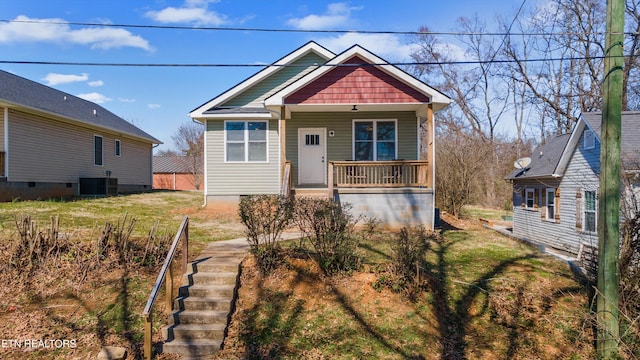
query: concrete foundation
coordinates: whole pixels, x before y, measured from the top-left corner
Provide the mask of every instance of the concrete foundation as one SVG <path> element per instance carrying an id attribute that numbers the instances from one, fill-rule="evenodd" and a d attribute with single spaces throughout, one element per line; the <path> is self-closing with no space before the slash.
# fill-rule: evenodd
<path id="1" fill-rule="evenodd" d="M 33 200 L 59 198 L 69 198 L 78 196 L 79 192 L 79 187 L 78 182 L 60 183 L 36 182 L 9 182 L 0 180 L 0 202 L 7 202 L 17 200 Z M 138 193 L 152 190 L 150 185 L 138 185 L 118 184 L 118 193 Z"/>
<path id="2" fill-rule="evenodd" d="M 334 196 L 336 200 L 343 204 L 347 203 L 352 205 L 352 211 L 355 216 L 362 215 L 380 220 L 382 226 L 390 228 L 400 228 L 406 226 L 422 226 L 429 230 L 434 229 L 433 198 L 433 189 L 413 188 L 391 188 L 387 189 L 381 188 L 370 189 L 364 188 L 339 188 Z"/>

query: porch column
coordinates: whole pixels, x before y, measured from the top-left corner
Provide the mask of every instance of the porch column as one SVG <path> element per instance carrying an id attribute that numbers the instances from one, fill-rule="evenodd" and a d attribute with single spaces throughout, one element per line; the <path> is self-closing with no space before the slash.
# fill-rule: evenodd
<path id="1" fill-rule="evenodd" d="M 283 104 L 280 109 L 279 128 L 280 155 L 281 173 L 282 182 L 285 181 L 284 176 L 286 162 L 286 108 Z"/>
<path id="2" fill-rule="evenodd" d="M 427 137 L 427 151 L 430 171 L 427 181 L 427 186 L 432 189 L 434 185 L 435 173 L 435 158 L 434 135 L 435 127 L 434 129 L 433 109 L 433 105 L 428 103 L 427 112 L 427 128 L 428 132 Z"/>

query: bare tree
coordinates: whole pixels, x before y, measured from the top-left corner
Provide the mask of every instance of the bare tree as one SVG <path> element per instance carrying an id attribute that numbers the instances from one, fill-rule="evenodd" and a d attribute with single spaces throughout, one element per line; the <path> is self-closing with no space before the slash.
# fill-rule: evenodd
<path id="1" fill-rule="evenodd" d="M 540 120 L 541 139 L 550 133 L 566 133 L 572 130 L 581 112 L 601 109 L 601 83 L 603 67 L 605 16 L 605 2 L 601 0 L 574 1 L 570 0 L 551 0 L 536 8 L 527 16 L 517 19 L 517 29 L 528 36 L 509 36 L 503 50 L 504 55 L 511 61 L 508 75 L 516 82 L 522 85 L 528 104 Z M 552 116 L 553 122 L 543 123 L 547 116 Z M 506 30 L 508 24 L 502 23 L 502 29 Z"/>
<path id="2" fill-rule="evenodd" d="M 187 158 L 188 166 L 190 171 L 193 176 L 192 180 L 195 188 L 199 190 L 203 179 L 204 153 L 204 129 L 202 125 L 194 122 L 186 122 L 179 127 L 175 135 L 172 136 L 172 139 L 181 154 Z"/>
<path id="3" fill-rule="evenodd" d="M 436 200 L 437 206 L 457 217 L 461 216 L 462 207 L 477 200 L 476 196 L 479 195 L 480 180 L 486 163 L 485 159 L 489 156 L 490 148 L 486 146 L 480 146 L 485 143 L 478 138 L 462 132 L 450 132 L 440 137 L 436 152 Z"/>
<path id="4" fill-rule="evenodd" d="M 452 98 L 452 107 L 457 114 L 454 118 L 449 119 L 456 121 L 446 125 L 456 129 L 467 128 L 488 143 L 492 143 L 496 135 L 496 127 L 508 108 L 509 103 L 508 96 L 510 90 L 506 83 L 500 77 L 496 76 L 497 68 L 494 64 L 483 62 L 472 66 L 460 64 L 454 64 L 455 53 L 459 49 L 443 42 L 430 34 L 428 27 L 420 27 L 419 32 L 425 33 L 415 36 L 412 40 L 418 49 L 411 55 L 414 61 L 422 63 L 429 63 L 434 65 L 417 65 L 410 69 L 416 76 L 425 78 L 437 88 L 446 93 Z M 469 60 L 481 61 L 495 56 L 497 48 L 494 39 L 478 35 L 486 31 L 486 25 L 476 16 L 469 18 L 460 18 L 457 23 L 462 35 L 458 36 L 458 40 L 466 46 L 464 56 Z"/>
<path id="5" fill-rule="evenodd" d="M 433 64 L 428 66 L 420 65 L 411 69 L 417 76 L 422 77 L 452 98 L 452 104 L 443 116 L 439 116 L 440 125 L 444 125 L 443 132 L 455 138 L 462 136 L 475 136 L 481 141 L 475 145 L 487 153 L 482 170 L 483 196 L 476 199 L 493 204 L 500 202 L 494 178 L 499 177 L 498 170 L 501 159 L 494 150 L 497 134 L 497 126 L 509 109 L 511 104 L 510 95 L 511 89 L 508 82 L 498 74 L 503 71 L 499 65 L 484 61 L 495 57 L 500 45 L 497 39 L 480 35 L 486 31 L 486 24 L 475 16 L 470 18 L 459 18 L 457 24 L 461 35 L 456 39 L 464 46 L 464 58 L 478 63 L 472 65 L 455 63 L 459 47 L 443 43 L 429 32 L 428 28 L 422 27 L 418 36 L 413 39 L 418 49 L 411 55 L 416 62 Z M 467 147 L 464 151 L 477 152 L 477 148 Z M 449 178 L 439 178 L 447 182 Z M 470 157 L 475 154 L 466 154 Z M 464 198 L 471 199 L 470 195 Z"/>

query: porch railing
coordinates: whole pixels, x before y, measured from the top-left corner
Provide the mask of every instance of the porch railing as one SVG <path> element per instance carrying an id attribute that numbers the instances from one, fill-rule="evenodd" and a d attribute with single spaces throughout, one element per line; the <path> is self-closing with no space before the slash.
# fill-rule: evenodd
<path id="1" fill-rule="evenodd" d="M 428 161 L 418 160 L 399 160 L 395 161 L 337 161 L 329 162 L 329 181 L 330 187 L 432 187 L 431 176 L 431 169 Z"/>
<path id="2" fill-rule="evenodd" d="M 152 290 L 142 314 L 144 321 L 144 358 L 147 360 L 154 358 L 152 323 L 152 312 L 155 301 L 163 282 L 166 284 L 165 295 L 166 308 L 169 313 L 173 309 L 174 288 L 172 262 L 182 239 L 182 274 L 186 273 L 188 254 L 188 232 L 189 218 L 185 216 L 182 222 L 170 248 Z"/>

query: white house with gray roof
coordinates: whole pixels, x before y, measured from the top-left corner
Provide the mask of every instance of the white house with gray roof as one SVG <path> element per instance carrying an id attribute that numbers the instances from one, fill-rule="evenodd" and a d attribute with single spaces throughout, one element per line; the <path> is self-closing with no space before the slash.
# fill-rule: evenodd
<path id="1" fill-rule="evenodd" d="M 152 186 L 152 146 L 160 141 L 99 105 L 13 74 L 0 70 L 0 201 L 10 201 L 17 198 L 30 199 L 80 195 L 84 194 L 99 195 L 118 192 L 132 192 L 150 190 Z"/>
<path id="2" fill-rule="evenodd" d="M 583 245 L 597 248 L 597 204 L 600 168 L 600 144 L 601 112 L 582 113 L 572 133 L 556 136 L 533 152 L 530 164 L 522 169 L 515 169 L 505 178 L 513 183 L 513 235 L 542 245 L 577 254 Z M 640 112 L 623 112 L 621 147 L 622 167 L 627 175 L 633 177 L 640 169 Z"/>

